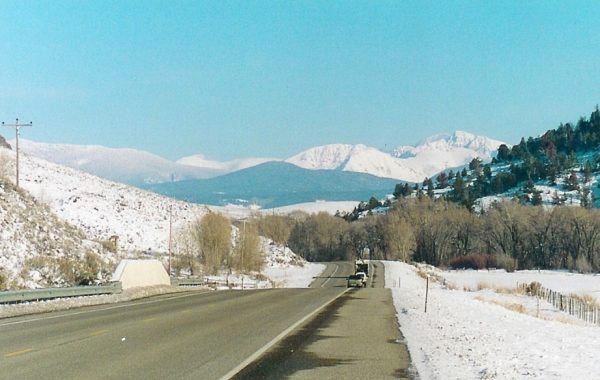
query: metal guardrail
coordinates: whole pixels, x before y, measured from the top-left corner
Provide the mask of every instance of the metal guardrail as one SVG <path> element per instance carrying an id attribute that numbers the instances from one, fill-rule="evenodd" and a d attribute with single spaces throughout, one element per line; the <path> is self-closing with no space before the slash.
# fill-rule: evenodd
<path id="1" fill-rule="evenodd" d="M 177 278 L 171 277 L 171 285 L 174 286 L 201 286 L 206 284 L 206 281 L 202 278 Z"/>
<path id="2" fill-rule="evenodd" d="M 94 286 L 83 286 L 59 288 L 51 288 L 27 290 L 18 290 L 4 291 L 0 292 L 0 303 L 7 303 L 33 301 L 44 300 L 58 298 L 84 296 L 121 293 L 122 287 L 120 282 L 115 282 L 108 285 Z"/>

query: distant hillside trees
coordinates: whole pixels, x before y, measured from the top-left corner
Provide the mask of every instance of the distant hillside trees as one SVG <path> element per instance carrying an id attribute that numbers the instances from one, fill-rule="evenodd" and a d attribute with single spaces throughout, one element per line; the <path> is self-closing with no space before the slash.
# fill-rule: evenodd
<path id="1" fill-rule="evenodd" d="M 526 141 L 523 137 L 519 143 L 510 148 L 504 144 L 500 145 L 493 163 L 505 163 L 510 164 L 510 172 L 514 175 L 517 182 L 528 180 L 536 181 L 542 179 L 555 183 L 557 173 L 563 172 L 578 164 L 577 159 L 577 154 L 600 149 L 600 111 L 597 106 L 588 119 L 582 118 L 574 125 L 570 124 L 560 124 L 558 128 L 549 130 L 541 136 L 535 138 L 529 137 Z M 592 162 L 588 161 L 582 164 L 582 172 L 585 183 L 590 179 L 591 174 L 599 170 L 598 157 Z M 577 186 L 573 183 L 568 184 L 570 190 L 575 190 Z M 568 179 L 572 181 L 577 178 L 571 175 Z"/>
<path id="2" fill-rule="evenodd" d="M 451 170 L 447 175 L 444 171 L 436 177 L 435 190 L 450 188 L 450 192 L 442 192 L 445 198 L 471 209 L 478 198 L 504 193 L 525 183 L 533 184 L 538 181 L 546 181 L 554 187 L 560 177 L 564 181 L 566 191 L 586 192 L 586 198 L 581 203 L 585 208 L 592 204 L 591 194 L 588 183 L 594 175 L 600 172 L 600 153 L 588 154 L 600 150 L 600 111 L 597 106 L 588 119 L 582 118 L 574 125 L 567 123 L 547 132 L 540 137 L 522 138 L 519 143 L 511 147 L 501 144 L 498 148 L 497 155 L 492 161 L 494 168 L 489 164 L 485 164 L 478 158 L 472 159 L 467 166 L 455 175 Z M 394 198 L 399 199 L 414 196 L 419 198 L 425 195 L 434 198 L 432 179 L 426 177 L 420 188 L 418 183 L 412 190 L 407 184 L 397 184 L 394 190 Z M 542 205 L 541 195 L 530 189 L 520 198 L 533 205 Z M 578 163 L 578 155 L 593 156 Z"/>
<path id="3" fill-rule="evenodd" d="M 273 240 L 276 244 L 287 245 L 293 224 L 293 220 L 287 216 L 277 215 L 265 215 L 267 216 L 258 217 L 252 221 L 256 223 L 259 235 Z"/>

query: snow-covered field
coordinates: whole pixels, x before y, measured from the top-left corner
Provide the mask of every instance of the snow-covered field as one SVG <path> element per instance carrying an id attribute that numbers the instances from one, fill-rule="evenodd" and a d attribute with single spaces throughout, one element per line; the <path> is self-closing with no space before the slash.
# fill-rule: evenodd
<path id="1" fill-rule="evenodd" d="M 406 340 L 412 360 L 422 379 L 565 379 L 594 378 L 600 371 L 600 327 L 586 324 L 553 309 L 551 305 L 542 302 L 540 318 L 537 317 L 537 300 L 527 296 L 497 294 L 487 290 L 475 292 L 452 290 L 439 283 L 430 281 L 427 314 L 424 310 L 426 281 L 418 275 L 415 267 L 401 262 L 385 262 L 386 287 L 391 288 L 401 330 Z M 580 279 L 561 272 L 554 277 L 536 278 L 537 281 L 553 281 L 547 284 L 559 289 L 578 288 L 569 284 L 574 277 L 577 284 Z M 502 275 L 498 273 L 488 281 L 515 286 L 514 278 L 500 279 Z M 477 279 L 467 281 L 468 272 L 453 277 L 457 281 L 462 281 L 467 285 L 475 283 Z M 522 278 L 524 283 L 534 273 L 524 273 Z"/>
<path id="2" fill-rule="evenodd" d="M 333 215 L 338 211 L 341 213 L 344 212 L 351 212 L 361 201 L 318 201 L 316 202 L 311 202 L 292 205 L 271 209 L 264 209 L 260 211 L 264 214 L 268 214 L 272 213 L 279 214 L 289 214 L 295 211 L 301 211 L 310 214 L 315 214 L 321 212 L 326 212 Z"/>
<path id="3" fill-rule="evenodd" d="M 482 270 L 478 271 L 472 270 L 444 271 L 440 273 L 446 280 L 460 288 L 466 288 L 477 289 L 478 286 L 488 284 L 497 287 L 508 287 L 513 288 L 520 284 L 529 283 L 536 281 L 540 283 L 545 287 L 566 295 L 571 294 L 575 294 L 580 296 L 587 295 L 594 296 L 600 304 L 600 274 L 588 274 L 572 273 L 565 271 L 553 271 L 545 270 L 537 271 L 531 270 L 508 273 L 503 270 Z"/>

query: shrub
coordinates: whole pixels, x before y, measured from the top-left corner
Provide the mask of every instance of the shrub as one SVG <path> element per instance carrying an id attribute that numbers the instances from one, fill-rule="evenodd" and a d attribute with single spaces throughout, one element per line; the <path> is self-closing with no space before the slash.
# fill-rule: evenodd
<path id="1" fill-rule="evenodd" d="M 497 255 L 495 256 L 496 262 L 496 266 L 497 268 L 506 270 L 508 272 L 514 272 L 516 269 L 516 263 L 514 259 L 507 255 Z"/>
<path id="2" fill-rule="evenodd" d="M 476 254 L 474 255 L 461 256 L 451 259 L 448 263 L 448 267 L 455 269 L 472 269 L 476 270 L 493 268 L 504 269 L 508 272 L 512 272 L 516 270 L 516 264 L 514 259 L 506 255 L 498 255 Z"/>
<path id="3" fill-rule="evenodd" d="M 493 256 L 489 255 L 477 254 L 475 255 L 461 256 L 453 258 L 449 261 L 448 266 L 457 269 L 472 269 L 476 270 L 480 269 L 484 269 L 488 267 L 488 263 Z"/>
<path id="4" fill-rule="evenodd" d="M 576 259 L 575 264 L 575 270 L 576 270 L 580 273 L 590 273 L 592 272 L 592 268 L 589 262 L 585 256 L 581 255 Z"/>
<path id="5" fill-rule="evenodd" d="M 592 308 L 600 308 L 600 305 L 595 297 L 588 294 L 581 295 L 571 294 L 571 298 L 572 297 L 578 300 L 585 305 Z"/>
<path id="6" fill-rule="evenodd" d="M 8 276 L 5 272 L 4 270 L 0 269 L 0 290 L 4 290 L 8 288 Z"/>
<path id="7" fill-rule="evenodd" d="M 542 284 L 536 281 L 532 282 L 531 282 L 526 288 L 527 293 L 529 293 L 533 295 L 538 295 L 542 287 Z"/>

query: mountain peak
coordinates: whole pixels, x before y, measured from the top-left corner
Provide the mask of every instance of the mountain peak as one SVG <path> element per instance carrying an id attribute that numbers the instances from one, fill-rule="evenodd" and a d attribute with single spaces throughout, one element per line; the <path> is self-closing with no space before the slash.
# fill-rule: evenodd
<path id="1" fill-rule="evenodd" d="M 317 169 L 351 171 L 372 174 L 376 176 L 415 182 L 420 182 L 426 177 L 430 177 L 446 169 L 464 165 L 474 158 L 479 157 L 485 161 L 490 160 L 498 147 L 502 142 L 482 136 L 478 136 L 464 131 L 456 131 L 452 133 L 437 134 L 424 139 L 418 146 L 402 146 L 396 149 L 390 154 L 365 145 L 331 144 L 311 148 L 292 157 L 285 161 L 306 169 Z"/>

